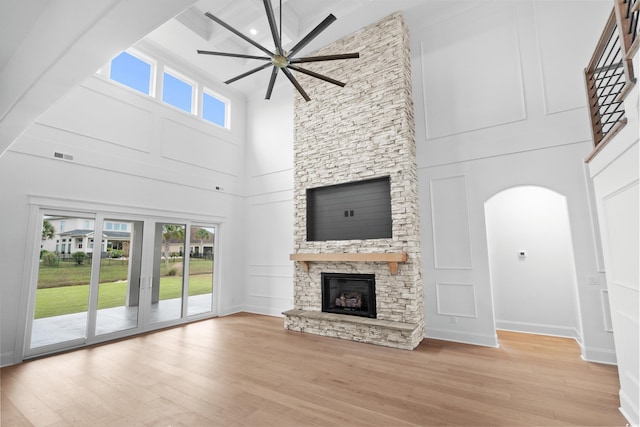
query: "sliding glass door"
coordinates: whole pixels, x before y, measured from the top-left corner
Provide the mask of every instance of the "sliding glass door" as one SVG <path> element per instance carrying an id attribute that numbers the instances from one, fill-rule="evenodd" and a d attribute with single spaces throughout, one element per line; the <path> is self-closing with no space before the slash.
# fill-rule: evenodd
<path id="1" fill-rule="evenodd" d="M 25 353 L 27 357 L 122 337 L 188 321 L 215 315 L 214 258 L 215 225 L 200 225 L 187 221 L 168 221 L 147 217 L 90 213 L 70 213 L 58 214 L 53 211 L 42 211 L 38 220 L 38 245 L 35 255 L 30 305 L 32 315 L 28 323 Z"/>
<path id="2" fill-rule="evenodd" d="M 98 285 L 96 322 L 95 333 L 99 335 L 125 330 L 138 328 L 141 274 L 142 264 L 143 222 L 118 219 L 104 219 L 102 230 L 99 281 Z"/>
<path id="3" fill-rule="evenodd" d="M 213 310 L 214 272 L 214 253 L 215 227 L 211 226 L 207 226 L 191 225 L 189 234 L 190 238 L 188 289 L 188 315 L 191 316 L 209 312 Z"/>
<path id="4" fill-rule="evenodd" d="M 84 214 L 73 215 L 49 213 L 41 217 L 41 243 L 38 248 L 37 265 L 37 276 L 31 328 L 30 348 L 53 346 L 63 342 L 82 342 L 86 338 L 90 284 L 92 269 L 89 242 L 94 232 L 95 217 Z"/>
<path id="5" fill-rule="evenodd" d="M 181 318 L 183 311 L 184 274 L 185 269 L 184 260 L 185 236 L 186 225 L 174 223 L 156 223 L 154 259 L 153 263 L 154 269 L 153 275 L 150 319 L 151 323 L 164 322 Z"/>

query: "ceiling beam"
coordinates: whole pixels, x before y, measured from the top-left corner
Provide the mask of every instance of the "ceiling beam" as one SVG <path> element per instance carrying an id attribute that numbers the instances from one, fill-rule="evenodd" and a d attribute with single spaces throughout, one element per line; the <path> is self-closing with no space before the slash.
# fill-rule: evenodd
<path id="1" fill-rule="evenodd" d="M 213 32 L 214 23 L 195 7 L 191 7 L 176 17 L 175 19 L 204 40 L 209 40 Z"/>

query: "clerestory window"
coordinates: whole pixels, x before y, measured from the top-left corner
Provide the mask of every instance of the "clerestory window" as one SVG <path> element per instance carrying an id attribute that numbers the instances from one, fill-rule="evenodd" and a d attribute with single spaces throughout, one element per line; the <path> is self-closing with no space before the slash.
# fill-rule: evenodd
<path id="1" fill-rule="evenodd" d="M 123 52 L 111 61 L 110 74 L 110 79 L 118 82 L 124 85 L 141 92 L 147 95 L 151 95 L 151 75 L 152 65 L 149 63 L 127 52 Z"/>
<path id="2" fill-rule="evenodd" d="M 108 67 L 110 79 L 144 94 L 154 97 L 160 97 L 163 102 L 173 106 L 185 112 L 196 115 L 207 121 L 223 128 L 230 129 L 230 104 L 228 100 L 218 95 L 213 91 L 184 74 L 171 70 L 161 62 L 157 61 L 135 51 L 124 51 L 114 58 Z M 156 69 L 162 76 L 161 82 L 155 82 Z M 161 91 L 157 86 L 161 84 Z"/>

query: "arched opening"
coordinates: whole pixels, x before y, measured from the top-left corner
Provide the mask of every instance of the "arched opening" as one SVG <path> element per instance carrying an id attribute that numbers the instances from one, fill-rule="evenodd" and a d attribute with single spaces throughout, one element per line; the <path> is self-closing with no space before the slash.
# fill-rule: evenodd
<path id="1" fill-rule="evenodd" d="M 567 204 L 564 196 L 548 189 L 535 186 L 521 186 L 505 190 L 495 195 L 485 202 L 485 212 L 490 272 L 496 324 L 497 329 L 571 337 L 581 340 L 582 330 L 579 314 L 576 273 Z"/>

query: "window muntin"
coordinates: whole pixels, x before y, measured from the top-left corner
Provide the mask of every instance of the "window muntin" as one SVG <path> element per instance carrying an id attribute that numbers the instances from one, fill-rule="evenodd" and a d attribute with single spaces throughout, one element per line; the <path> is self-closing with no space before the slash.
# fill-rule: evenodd
<path id="1" fill-rule="evenodd" d="M 110 72 L 110 79 L 118 82 L 143 93 L 149 95 L 151 94 L 151 72 L 152 68 L 151 64 L 127 52 L 123 52 L 111 61 Z"/>
<path id="2" fill-rule="evenodd" d="M 202 118 L 215 124 L 222 127 L 227 127 L 227 122 L 226 118 L 227 114 L 227 102 L 224 101 L 206 92 L 203 92 L 202 113 Z"/>
<path id="3" fill-rule="evenodd" d="M 166 71 L 163 74 L 162 101 L 189 113 L 193 112 L 193 98 L 194 86 Z"/>

